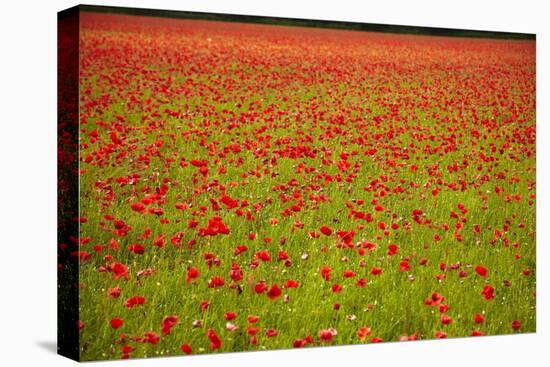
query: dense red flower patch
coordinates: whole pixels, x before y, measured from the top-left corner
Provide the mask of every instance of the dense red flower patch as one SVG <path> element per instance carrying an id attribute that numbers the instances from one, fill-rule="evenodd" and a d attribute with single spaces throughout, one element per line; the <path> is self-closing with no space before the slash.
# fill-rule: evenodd
<path id="1" fill-rule="evenodd" d="M 68 257 L 80 264 L 80 329 L 83 360 L 204 353 L 468 336 L 535 331 L 535 137 L 535 42 L 529 41 L 453 38 L 82 13 L 80 38 L 80 237 Z"/>

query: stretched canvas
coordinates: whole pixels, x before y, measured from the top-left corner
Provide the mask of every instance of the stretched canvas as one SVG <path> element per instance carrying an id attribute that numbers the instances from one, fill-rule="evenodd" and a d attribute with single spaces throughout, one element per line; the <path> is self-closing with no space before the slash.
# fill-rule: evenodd
<path id="1" fill-rule="evenodd" d="M 510 33 L 109 7 L 79 6 L 58 13 L 58 270 L 58 353 L 82 361 L 331 346 L 536 332 L 536 320 L 536 204 L 536 137 L 535 34 Z"/>

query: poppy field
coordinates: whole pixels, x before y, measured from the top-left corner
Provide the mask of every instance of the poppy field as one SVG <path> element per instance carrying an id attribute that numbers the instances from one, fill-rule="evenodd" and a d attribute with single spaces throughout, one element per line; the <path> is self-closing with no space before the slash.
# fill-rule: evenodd
<path id="1" fill-rule="evenodd" d="M 79 330 L 81 360 L 94 360 L 281 349 L 535 332 L 536 324 L 536 157 L 535 41 L 430 36 L 91 13 L 80 14 L 79 123 L 79 249 L 70 255 L 79 262 Z"/>

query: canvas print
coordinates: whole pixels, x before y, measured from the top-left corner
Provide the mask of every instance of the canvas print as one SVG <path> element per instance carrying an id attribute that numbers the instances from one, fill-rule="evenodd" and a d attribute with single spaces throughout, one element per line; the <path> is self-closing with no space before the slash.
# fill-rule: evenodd
<path id="1" fill-rule="evenodd" d="M 534 34 L 525 34 L 123 8 L 80 6 L 58 13 L 58 87 L 59 225 L 58 264 L 59 354 L 83 361 L 316 347 L 526 333 L 536 331 L 536 43 Z"/>

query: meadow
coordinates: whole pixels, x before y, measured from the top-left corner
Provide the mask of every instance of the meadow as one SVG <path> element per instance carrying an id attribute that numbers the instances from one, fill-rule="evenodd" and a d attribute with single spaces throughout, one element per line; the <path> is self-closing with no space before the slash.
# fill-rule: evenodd
<path id="1" fill-rule="evenodd" d="M 153 357 L 157 356 L 262 350 L 535 332 L 536 325 L 536 250 L 535 41 L 426 36 L 102 14 L 82 13 L 80 29 L 80 250 L 71 255 L 80 262 L 80 353 L 82 360 Z"/>

